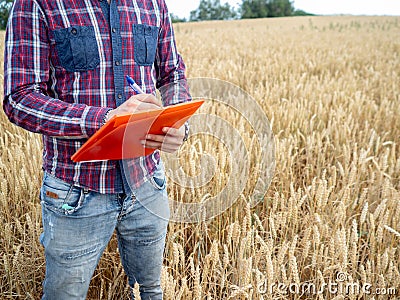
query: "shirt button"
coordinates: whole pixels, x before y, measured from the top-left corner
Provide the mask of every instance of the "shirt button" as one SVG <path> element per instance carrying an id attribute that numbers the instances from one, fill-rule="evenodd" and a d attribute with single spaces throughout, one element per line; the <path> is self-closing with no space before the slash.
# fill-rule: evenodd
<path id="1" fill-rule="evenodd" d="M 71 31 L 72 34 L 75 35 L 77 34 L 77 31 L 74 27 Z"/>
<path id="2" fill-rule="evenodd" d="M 116 28 L 112 28 L 112 32 L 115 33 L 116 32 Z"/>
<path id="3" fill-rule="evenodd" d="M 115 65 L 118 66 L 120 65 L 120 61 L 115 61 Z"/>
<path id="4" fill-rule="evenodd" d="M 117 98 L 118 96 L 118 99 L 122 99 L 122 94 L 118 94 Z"/>

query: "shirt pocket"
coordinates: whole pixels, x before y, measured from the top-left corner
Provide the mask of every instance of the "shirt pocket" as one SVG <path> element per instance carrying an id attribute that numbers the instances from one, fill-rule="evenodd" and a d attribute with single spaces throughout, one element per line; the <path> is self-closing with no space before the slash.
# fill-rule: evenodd
<path id="1" fill-rule="evenodd" d="M 92 70 L 98 66 L 100 62 L 98 47 L 93 26 L 72 26 L 72 27 L 54 30 L 54 35 L 56 43 L 56 48 L 60 61 L 62 67 L 70 72 L 78 72 Z"/>
<path id="2" fill-rule="evenodd" d="M 143 66 L 150 66 L 154 63 L 156 55 L 158 39 L 159 27 L 143 24 L 133 24 L 134 48 L 134 59 L 137 64 Z"/>

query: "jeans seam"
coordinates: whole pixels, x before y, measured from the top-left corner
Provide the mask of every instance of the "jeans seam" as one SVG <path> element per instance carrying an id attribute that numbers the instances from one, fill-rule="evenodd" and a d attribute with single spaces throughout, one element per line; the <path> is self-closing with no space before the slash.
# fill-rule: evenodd
<path id="1" fill-rule="evenodd" d="M 71 255 L 65 255 L 64 259 L 68 261 L 71 260 L 77 259 L 77 258 L 85 256 L 96 252 L 98 247 L 96 244 L 95 246 L 88 248 L 90 249 L 86 249 L 83 251 L 79 251 L 79 253 L 77 254 L 71 253 Z"/>
<path id="2" fill-rule="evenodd" d="M 133 275 L 132 268 L 134 271 L 136 267 L 137 266 L 133 266 L 133 268 L 126 262 L 128 261 L 125 257 L 126 250 L 125 252 L 125 246 L 122 238 L 120 236 L 121 253 L 122 251 L 121 259 L 123 264 L 127 270 L 126 271 L 129 280 L 129 276 L 132 276 L 133 282 L 136 283 L 137 281 L 134 274 Z M 130 286 L 133 288 L 134 288 L 134 286 Z"/>
<path id="3" fill-rule="evenodd" d="M 154 239 L 149 239 L 143 240 L 137 243 L 140 245 L 147 246 L 149 246 L 158 242 L 164 238 L 165 237 L 165 233 L 163 232 L 162 234 Z"/>

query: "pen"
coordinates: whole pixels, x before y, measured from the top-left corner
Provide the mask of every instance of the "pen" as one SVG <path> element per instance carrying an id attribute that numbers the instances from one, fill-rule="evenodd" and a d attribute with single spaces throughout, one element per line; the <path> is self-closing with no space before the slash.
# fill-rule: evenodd
<path id="1" fill-rule="evenodd" d="M 136 82 L 128 75 L 126 75 L 126 78 L 130 87 L 136 92 L 139 94 L 144 94 L 143 90 L 142 90 Z"/>

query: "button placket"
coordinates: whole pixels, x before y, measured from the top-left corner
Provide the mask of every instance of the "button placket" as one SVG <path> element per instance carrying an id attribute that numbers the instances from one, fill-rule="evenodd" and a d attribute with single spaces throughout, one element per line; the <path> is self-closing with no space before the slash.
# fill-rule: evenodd
<path id="1" fill-rule="evenodd" d="M 122 49 L 122 40 L 118 29 L 120 25 L 119 22 L 119 16 L 116 2 L 115 0 L 111 0 L 110 5 L 110 14 L 109 23 L 111 35 L 112 48 L 112 52 L 114 63 L 114 68 L 113 66 L 114 74 L 114 85 L 115 97 L 117 106 L 121 105 L 124 100 L 124 76 L 122 64 L 123 60 Z"/>

